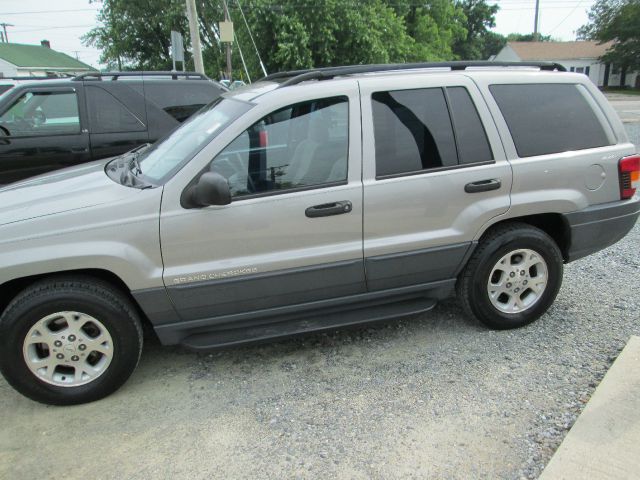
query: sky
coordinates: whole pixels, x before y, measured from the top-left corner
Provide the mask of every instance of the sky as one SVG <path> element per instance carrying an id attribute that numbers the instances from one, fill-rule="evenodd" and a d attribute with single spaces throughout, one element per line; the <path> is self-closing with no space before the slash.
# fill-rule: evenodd
<path id="1" fill-rule="evenodd" d="M 99 68 L 99 51 L 82 44 L 81 37 L 97 24 L 96 16 L 101 6 L 100 1 L 78 0 L 0 0 L 0 21 L 14 26 L 7 26 L 7 34 L 10 42 L 30 44 L 39 44 L 42 39 L 49 40 L 52 48 L 61 51 L 95 67 Z M 540 0 L 539 32 L 564 41 L 575 40 L 575 31 L 587 21 L 587 11 L 596 0 Z M 509 33 L 532 33 L 534 24 L 535 0 L 489 0 L 489 4 L 497 3 L 501 7 L 496 17 L 496 26 L 494 31 L 505 35 Z"/>

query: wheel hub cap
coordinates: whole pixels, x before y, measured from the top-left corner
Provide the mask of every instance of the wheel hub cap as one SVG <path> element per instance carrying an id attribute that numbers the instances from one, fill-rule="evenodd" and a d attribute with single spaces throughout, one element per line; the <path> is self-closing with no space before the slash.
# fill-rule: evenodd
<path id="1" fill-rule="evenodd" d="M 503 313 L 512 314 L 523 312 L 537 303 L 545 291 L 548 281 L 548 269 L 545 261 L 539 253 L 529 249 L 518 249 L 510 252 L 503 256 L 495 265 L 490 273 L 487 285 L 487 291 L 492 305 Z"/>
<path id="2" fill-rule="evenodd" d="M 93 381 L 106 371 L 113 357 L 113 340 L 105 326 L 92 316 L 79 312 L 68 311 L 55 313 L 47 316 L 35 323 L 26 335 L 23 346 L 24 361 L 31 372 L 44 382 L 57 386 L 72 387 L 83 385 Z"/>

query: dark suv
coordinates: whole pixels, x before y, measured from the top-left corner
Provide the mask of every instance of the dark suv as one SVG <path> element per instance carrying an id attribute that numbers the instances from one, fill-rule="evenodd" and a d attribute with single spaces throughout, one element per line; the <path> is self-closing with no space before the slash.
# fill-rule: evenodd
<path id="1" fill-rule="evenodd" d="M 0 96 L 0 185 L 5 184 L 64 167 L 121 154 L 139 145 L 155 141 L 172 130 L 196 111 L 216 98 L 228 89 L 202 75 L 189 72 L 120 72 L 116 73 L 90 73 L 65 79 L 18 80 Z"/>

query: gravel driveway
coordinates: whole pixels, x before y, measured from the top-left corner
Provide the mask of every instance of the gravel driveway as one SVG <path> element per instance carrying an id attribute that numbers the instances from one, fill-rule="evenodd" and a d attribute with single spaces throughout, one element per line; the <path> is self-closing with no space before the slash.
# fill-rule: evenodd
<path id="1" fill-rule="evenodd" d="M 163 348 L 153 342 L 147 345 L 139 368 L 123 389 L 105 400 L 82 406 L 62 408 L 42 406 L 21 397 L 0 379 L 0 478 L 341 478 L 532 478 L 538 475 L 613 360 L 632 334 L 640 335 L 638 287 L 640 283 L 639 225 L 628 237 L 610 249 L 566 266 L 564 285 L 552 310 L 536 323 L 517 331 L 493 332 L 465 319 L 454 301 L 442 304 L 429 314 L 367 328 L 308 336 L 273 344 L 232 349 L 211 354 L 196 354 L 177 348 Z"/>
<path id="2" fill-rule="evenodd" d="M 639 225 L 623 241 L 605 251 L 566 266 L 564 284 L 553 308 L 536 323 L 516 331 L 492 332 L 464 318 L 455 301 L 446 302 L 427 314 L 371 327 L 307 336 L 268 345 L 239 348 L 201 355 L 176 348 L 162 348 L 150 338 L 137 371 L 121 391 L 94 404 L 63 408 L 43 406 L 21 397 L 0 378 L 0 478 L 194 478 L 507 478 L 536 478 L 630 335 L 640 335 L 638 286 L 640 282 Z"/>

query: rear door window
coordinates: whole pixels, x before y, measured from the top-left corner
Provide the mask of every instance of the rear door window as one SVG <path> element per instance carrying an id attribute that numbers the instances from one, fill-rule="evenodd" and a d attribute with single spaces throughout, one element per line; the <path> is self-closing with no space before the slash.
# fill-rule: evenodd
<path id="1" fill-rule="evenodd" d="M 519 157 L 527 157 L 606 146 L 611 144 L 602 125 L 585 97 L 588 93 L 577 84 L 496 84 L 490 86 L 490 90 L 500 109 L 511 133 Z"/>
<path id="2" fill-rule="evenodd" d="M 379 92 L 372 93 L 372 103 L 376 158 L 376 177 L 417 173 L 434 169 L 456 167 L 463 164 L 474 164 L 494 160 L 488 139 L 478 112 L 466 87 L 447 87 Z"/>
<path id="3" fill-rule="evenodd" d="M 461 164 L 465 164 L 490 161 L 493 160 L 492 152 L 483 126 L 480 117 L 472 100 L 466 88 L 462 87 L 447 87 L 447 92 L 457 140 L 459 160 Z"/>
<path id="4" fill-rule="evenodd" d="M 90 132 L 95 134 L 104 133 L 134 132 L 147 130 L 145 124 L 121 102 L 113 95 L 100 87 L 94 86 L 86 86 L 86 92 L 90 122 L 92 127 Z"/>
<path id="5" fill-rule="evenodd" d="M 435 168 L 458 165 L 454 134 L 443 90 L 442 88 L 421 89 L 377 92 L 372 94 L 372 100 L 376 156 L 376 177 L 414 172 Z"/>

